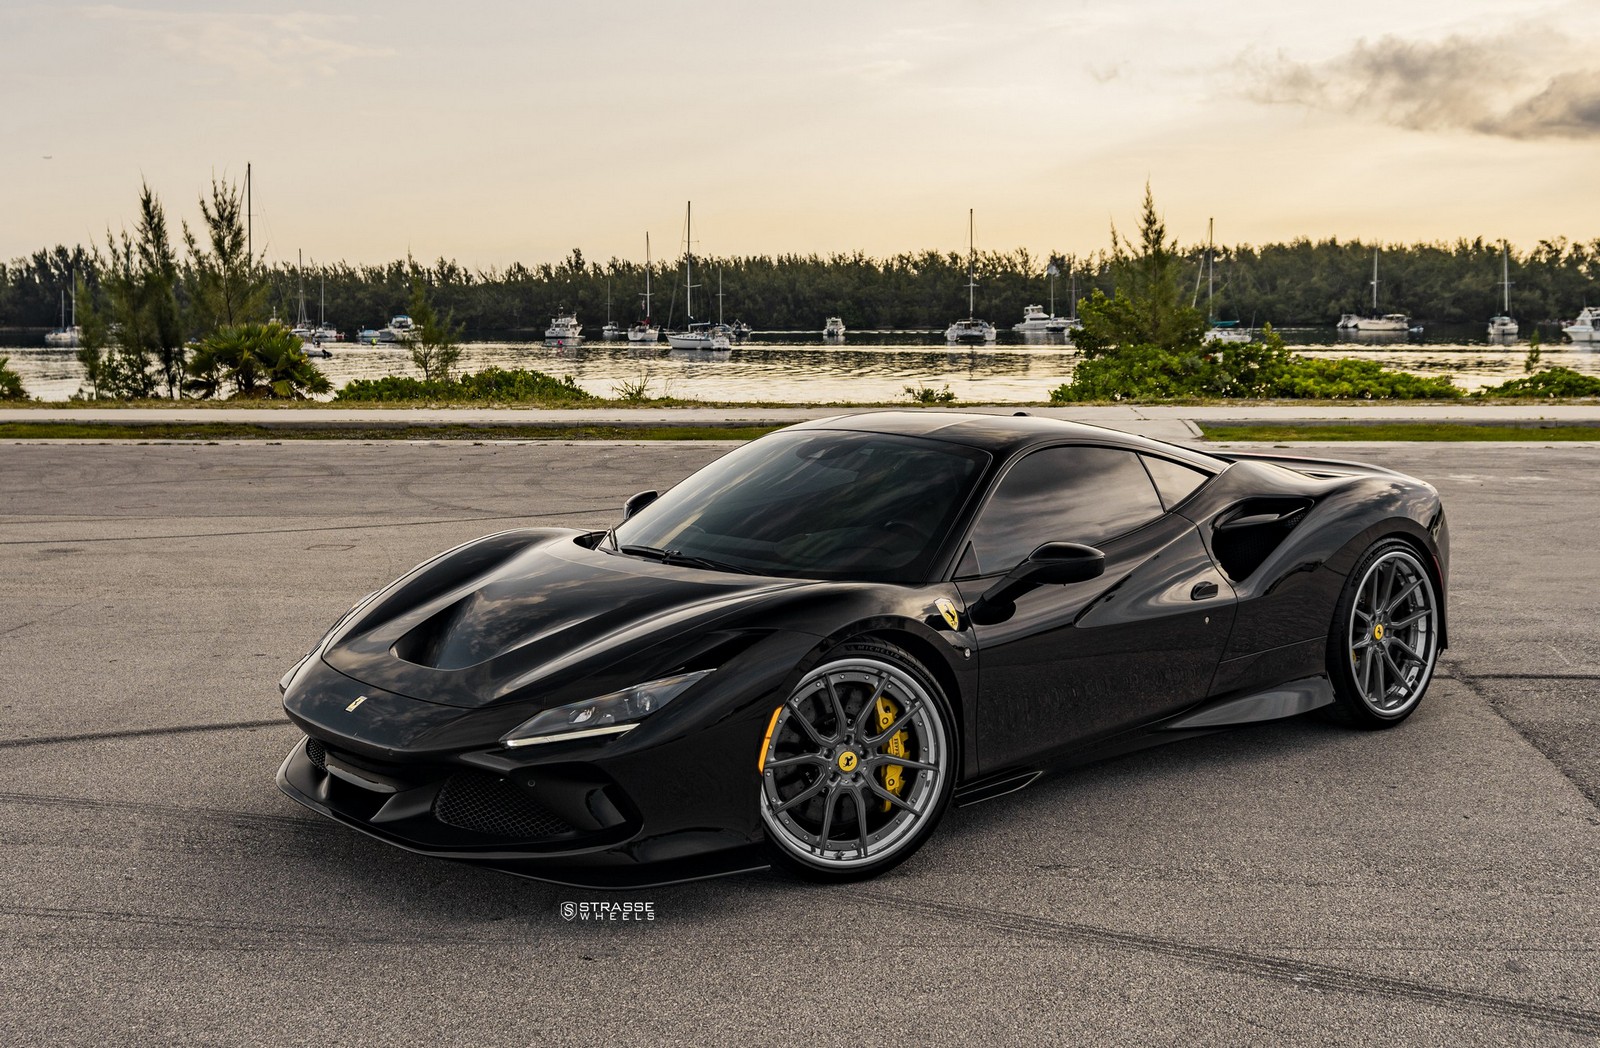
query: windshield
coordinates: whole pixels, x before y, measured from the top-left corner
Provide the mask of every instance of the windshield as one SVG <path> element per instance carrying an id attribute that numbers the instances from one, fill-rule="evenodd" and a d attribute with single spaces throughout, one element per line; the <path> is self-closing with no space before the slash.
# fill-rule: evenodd
<path id="1" fill-rule="evenodd" d="M 694 474 L 614 531 L 610 548 L 673 560 L 709 562 L 729 568 L 773 576 L 905 582 L 924 582 L 932 560 L 989 457 L 982 451 L 925 439 L 838 431 L 801 430 L 776 433 L 745 445 Z"/>

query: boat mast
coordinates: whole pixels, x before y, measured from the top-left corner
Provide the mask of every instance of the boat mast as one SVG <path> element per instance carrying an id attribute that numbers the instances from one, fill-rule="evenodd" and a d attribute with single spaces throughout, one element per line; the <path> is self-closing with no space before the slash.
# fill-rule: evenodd
<path id="1" fill-rule="evenodd" d="M 1378 288 L 1379 284 L 1378 275 L 1378 249 L 1375 248 L 1373 262 L 1373 275 L 1370 282 L 1372 289 L 1372 309 L 1375 317 L 1378 313 Z"/>
<path id="2" fill-rule="evenodd" d="M 1207 276 L 1208 296 L 1208 318 L 1215 320 L 1213 304 L 1214 292 L 1214 218 L 1208 218 Z"/>
<path id="3" fill-rule="evenodd" d="M 973 209 L 969 208 L 969 320 L 974 319 L 975 309 L 974 301 L 975 287 L 975 239 Z"/>
<path id="4" fill-rule="evenodd" d="M 247 255 L 253 268 L 254 261 L 253 248 L 253 216 L 252 203 L 251 164 L 247 162 L 246 186 L 247 236 Z"/>
<path id="5" fill-rule="evenodd" d="M 719 267 L 717 296 L 718 302 L 718 325 L 720 326 L 724 324 L 723 307 L 722 271 Z"/>
<path id="6" fill-rule="evenodd" d="M 692 200 L 686 203 L 685 254 L 686 313 L 691 326 L 693 322 L 692 301 L 692 228 Z"/>
<path id="7" fill-rule="evenodd" d="M 1510 288 L 1508 265 L 1508 241 L 1502 240 L 1502 260 L 1503 264 L 1502 281 L 1504 295 L 1503 302 L 1503 315 L 1509 316 L 1509 286 Z"/>
<path id="8" fill-rule="evenodd" d="M 299 287 L 299 309 L 297 321 L 297 326 L 306 327 L 307 319 L 305 305 L 304 283 L 303 278 L 303 250 L 297 249 L 297 263 Z"/>
<path id="9" fill-rule="evenodd" d="M 645 300 L 645 324 L 649 325 L 651 317 L 651 298 L 650 277 L 651 269 L 649 235 L 647 230 L 646 237 L 646 291 L 644 296 Z"/>
<path id="10" fill-rule="evenodd" d="M 319 328 L 325 326 L 325 273 L 319 271 Z"/>

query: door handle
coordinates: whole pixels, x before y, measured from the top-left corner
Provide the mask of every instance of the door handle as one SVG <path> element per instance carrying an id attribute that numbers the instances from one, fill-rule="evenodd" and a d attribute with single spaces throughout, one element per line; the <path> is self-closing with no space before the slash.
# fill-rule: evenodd
<path id="1" fill-rule="evenodd" d="M 1218 585 L 1213 581 L 1206 580 L 1195 584 L 1191 590 L 1191 600 L 1203 600 L 1218 596 Z"/>

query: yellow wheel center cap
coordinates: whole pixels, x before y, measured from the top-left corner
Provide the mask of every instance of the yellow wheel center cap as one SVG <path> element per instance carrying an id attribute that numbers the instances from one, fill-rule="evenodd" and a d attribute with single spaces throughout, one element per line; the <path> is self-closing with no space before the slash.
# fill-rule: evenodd
<path id="1" fill-rule="evenodd" d="M 1375 625 L 1373 632 L 1374 639 L 1378 640 L 1382 640 L 1384 636 L 1384 625 L 1380 623 Z"/>
<path id="2" fill-rule="evenodd" d="M 837 755 L 837 765 L 841 771 L 848 773 L 855 770 L 859 761 L 858 755 L 854 751 L 846 750 Z"/>

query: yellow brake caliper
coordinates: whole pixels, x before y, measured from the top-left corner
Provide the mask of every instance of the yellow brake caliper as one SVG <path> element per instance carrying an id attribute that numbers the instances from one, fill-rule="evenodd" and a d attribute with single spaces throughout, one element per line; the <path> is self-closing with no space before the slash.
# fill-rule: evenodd
<path id="1" fill-rule="evenodd" d="M 905 784 L 903 766 L 896 764 L 886 764 L 879 769 L 880 781 L 884 788 L 898 797 L 902 794 Z M 896 705 L 886 696 L 880 695 L 876 702 L 877 729 L 880 733 L 893 725 L 898 712 Z M 902 729 L 894 734 L 883 747 L 883 752 L 894 757 L 904 758 L 908 756 L 906 731 Z M 892 802 L 885 800 L 881 802 L 883 811 L 889 811 Z"/>

